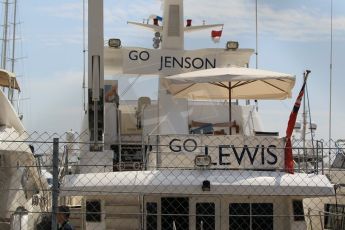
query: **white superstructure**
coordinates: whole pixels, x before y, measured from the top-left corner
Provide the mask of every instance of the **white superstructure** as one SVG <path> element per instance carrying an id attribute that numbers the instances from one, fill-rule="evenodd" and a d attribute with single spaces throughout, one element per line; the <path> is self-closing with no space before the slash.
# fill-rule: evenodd
<path id="1" fill-rule="evenodd" d="M 80 168 L 79 174 L 65 175 L 60 188 L 61 195 L 80 201 L 71 203 L 87 213 L 78 219 L 81 229 L 236 229 L 236 219 L 254 229 L 255 223 L 263 229 L 307 229 L 307 223 L 304 219 L 303 198 L 330 196 L 334 194 L 333 186 L 325 175 L 312 175 L 304 173 L 289 174 L 284 171 L 284 154 L 285 139 L 279 137 L 277 132 L 267 132 L 262 125 L 255 105 L 241 105 L 240 99 L 284 99 L 290 97 L 296 79 L 292 75 L 260 70 L 247 69 L 250 57 L 255 51 L 251 49 L 239 49 L 234 42 L 225 49 L 184 50 L 184 33 L 223 25 L 184 25 L 183 0 L 164 0 L 163 17 L 156 17 L 153 24 L 128 22 L 152 31 L 154 35 L 154 49 L 121 46 L 119 39 L 111 39 L 108 47 L 103 48 L 103 0 L 89 0 L 89 106 L 83 124 L 82 133 L 88 133 L 81 139 Z M 104 74 L 157 75 L 159 79 L 158 100 L 154 101 L 147 97 L 142 97 L 134 104 L 124 104 L 119 100 L 116 82 L 104 82 Z M 246 207 L 248 219 L 242 219 L 241 213 L 236 211 L 236 207 Z M 295 217 L 295 205 L 301 205 L 303 219 Z M 256 213 L 261 208 L 265 214 Z M 207 207 L 207 213 L 199 210 Z M 262 222 L 256 223 L 258 215 Z"/>

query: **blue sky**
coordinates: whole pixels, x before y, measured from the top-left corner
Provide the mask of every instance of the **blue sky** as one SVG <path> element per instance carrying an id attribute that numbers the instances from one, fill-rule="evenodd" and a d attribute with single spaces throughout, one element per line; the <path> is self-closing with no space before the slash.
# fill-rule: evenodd
<path id="1" fill-rule="evenodd" d="M 25 124 L 29 131 L 63 132 L 72 129 L 78 131 L 82 117 L 82 84 L 83 68 L 82 45 L 82 0 L 61 0 L 57 1 L 35 0 L 27 1 L 19 0 L 22 44 L 22 55 L 27 57 L 24 61 L 24 68 L 20 69 L 24 77 L 24 108 Z M 268 0 L 258 0 L 259 50 L 259 68 L 294 74 L 297 78 L 292 100 L 279 101 L 266 101 L 258 103 L 263 121 L 268 130 L 279 131 L 283 135 L 293 103 L 300 88 L 303 70 L 308 69 L 312 71 L 308 84 L 312 117 L 313 122 L 318 124 L 318 137 L 328 139 L 329 83 L 330 41 L 330 0 L 288 0 L 284 1 Z M 225 23 L 223 34 L 220 44 L 214 44 L 210 38 L 210 32 L 200 32 L 186 36 L 185 49 L 193 49 L 207 47 L 224 47 L 226 40 L 238 40 L 241 48 L 255 48 L 255 0 L 214 1 L 206 0 L 185 0 L 185 18 L 193 18 L 193 24 L 201 24 L 204 19 L 208 23 Z M 160 0 L 105 0 L 105 38 L 116 37 L 121 39 L 124 46 L 135 46 L 152 47 L 152 34 L 127 25 L 127 20 L 140 22 L 151 14 L 161 15 Z M 344 60 L 345 46 L 345 0 L 333 0 L 334 14 L 333 95 L 332 137 L 336 139 L 344 137 L 345 123 L 345 109 L 342 101 L 345 96 Z M 154 93 L 155 80 L 142 79 L 133 90 L 124 96 L 127 99 L 133 99 L 141 95 L 150 94 L 146 90 L 151 87 Z M 131 80 L 120 79 L 120 92 Z M 255 67 L 255 57 L 251 61 L 251 67 Z"/>

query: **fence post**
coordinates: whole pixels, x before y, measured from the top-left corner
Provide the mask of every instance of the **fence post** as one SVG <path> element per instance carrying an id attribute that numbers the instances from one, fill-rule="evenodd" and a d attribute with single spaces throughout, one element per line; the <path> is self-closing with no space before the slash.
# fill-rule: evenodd
<path id="1" fill-rule="evenodd" d="M 310 230 L 313 230 L 313 224 L 311 218 L 312 218 L 311 215 L 311 208 L 308 208 L 308 213 L 310 228 Z"/>
<path id="2" fill-rule="evenodd" d="M 51 225 L 52 230 L 57 230 L 57 221 L 56 217 L 58 205 L 58 196 L 59 188 L 58 175 L 59 167 L 58 169 L 59 163 L 59 138 L 54 138 L 53 141 L 53 163 L 52 161 L 53 167 L 53 178 L 52 197 L 52 227 Z"/>

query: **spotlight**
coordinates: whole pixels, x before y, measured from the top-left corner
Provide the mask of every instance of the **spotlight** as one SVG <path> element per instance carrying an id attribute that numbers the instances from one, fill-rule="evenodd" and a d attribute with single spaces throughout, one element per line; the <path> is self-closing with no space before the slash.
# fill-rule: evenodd
<path id="1" fill-rule="evenodd" d="M 202 191 L 210 191 L 210 187 L 211 185 L 209 180 L 204 180 L 202 184 Z"/>
<path id="2" fill-rule="evenodd" d="M 236 41 L 228 41 L 226 44 L 226 49 L 229 50 L 237 50 L 239 47 L 239 43 Z"/>
<path id="3" fill-rule="evenodd" d="M 111 38 L 110 40 L 109 38 L 108 45 L 109 47 L 116 48 L 120 48 L 121 46 L 121 40 L 116 38 Z"/>

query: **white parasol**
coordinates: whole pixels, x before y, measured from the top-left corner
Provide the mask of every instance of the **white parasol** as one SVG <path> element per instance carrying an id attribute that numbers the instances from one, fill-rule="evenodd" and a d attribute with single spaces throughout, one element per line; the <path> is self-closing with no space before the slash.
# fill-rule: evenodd
<path id="1" fill-rule="evenodd" d="M 166 77 L 165 88 L 173 95 L 178 98 L 188 98 L 197 100 L 206 99 L 229 99 L 229 124 L 231 124 L 231 99 L 269 99 L 282 100 L 291 97 L 293 88 L 295 83 L 295 76 L 288 74 L 269 71 L 257 69 L 253 69 L 241 67 L 230 67 L 226 68 L 218 68 L 195 71 Z"/>

